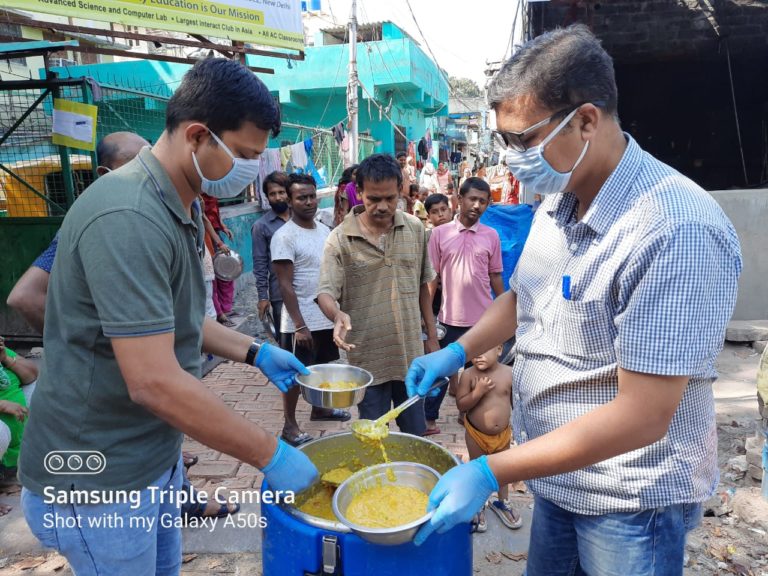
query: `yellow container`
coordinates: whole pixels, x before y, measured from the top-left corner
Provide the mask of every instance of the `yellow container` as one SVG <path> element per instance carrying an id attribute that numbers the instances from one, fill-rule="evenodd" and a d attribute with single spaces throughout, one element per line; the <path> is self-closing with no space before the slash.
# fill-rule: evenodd
<path id="1" fill-rule="evenodd" d="M 37 191 L 63 207 L 67 204 L 59 155 L 52 155 L 33 160 L 21 161 L 5 166 Z M 8 217 L 41 217 L 63 215 L 16 178 L 2 170 L 0 174 L 0 208 L 6 211 Z M 82 155 L 71 155 L 70 160 L 75 188 L 75 196 L 79 195 L 93 180 L 93 175 L 90 156 Z"/>

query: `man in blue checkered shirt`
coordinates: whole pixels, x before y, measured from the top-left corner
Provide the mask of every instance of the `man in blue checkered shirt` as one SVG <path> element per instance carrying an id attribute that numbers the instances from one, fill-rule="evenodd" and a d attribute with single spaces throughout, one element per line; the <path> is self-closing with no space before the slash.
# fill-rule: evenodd
<path id="1" fill-rule="evenodd" d="M 508 451 L 459 466 L 443 476 L 429 498 L 435 515 L 416 537 L 416 542 L 471 518 L 500 483 L 526 480 L 535 498 L 527 576 L 589 574 L 682 575 L 686 533 L 700 521 L 701 503 L 713 493 L 718 481 L 715 417 L 712 383 L 716 378 L 715 363 L 735 302 L 742 262 L 738 240 L 732 225 L 714 200 L 695 183 L 646 153 L 620 127 L 617 115 L 617 92 L 611 58 L 584 25 L 549 32 L 527 43 L 504 65 L 489 89 L 489 101 L 496 112 L 499 140 L 506 149 L 508 168 L 532 192 L 544 196 L 508 292 L 498 298 L 472 330 L 452 346 L 413 361 L 407 377 L 408 392 L 423 394 L 436 378 L 454 373 L 470 358 L 517 334 L 513 423 L 517 445 Z M 517 323 L 508 322 L 516 310 Z"/>

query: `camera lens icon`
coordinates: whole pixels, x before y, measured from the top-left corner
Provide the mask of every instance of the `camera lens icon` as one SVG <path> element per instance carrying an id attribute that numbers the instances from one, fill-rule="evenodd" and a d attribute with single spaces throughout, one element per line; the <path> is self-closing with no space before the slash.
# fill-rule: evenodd
<path id="1" fill-rule="evenodd" d="M 63 468 L 65 464 L 65 460 L 61 455 L 55 454 L 49 454 L 45 462 L 45 466 L 48 471 L 52 473 L 59 472 Z"/>
<path id="2" fill-rule="evenodd" d="M 48 453 L 44 460 L 44 466 L 47 471 L 52 474 L 63 475 L 93 475 L 98 474 L 103 471 L 106 465 L 106 458 L 100 451 L 53 451 Z"/>
<path id="3" fill-rule="evenodd" d="M 105 465 L 105 460 L 102 454 L 92 454 L 87 457 L 85 462 L 86 468 L 92 472 L 97 470 L 101 471 Z"/>

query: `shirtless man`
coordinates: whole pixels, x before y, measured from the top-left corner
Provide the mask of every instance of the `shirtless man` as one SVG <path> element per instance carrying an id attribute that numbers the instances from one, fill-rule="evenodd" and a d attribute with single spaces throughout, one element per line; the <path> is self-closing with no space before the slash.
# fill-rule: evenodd
<path id="1" fill-rule="evenodd" d="M 511 438 L 511 428 L 512 368 L 497 362 L 503 350 L 500 345 L 472 359 L 473 366 L 463 371 L 457 390 L 456 401 L 459 412 L 466 412 L 464 420 L 466 445 L 471 460 L 508 450 Z M 504 525 L 511 529 L 519 529 L 522 525 L 522 519 L 508 501 L 508 484 L 499 485 L 498 497 L 490 500 L 490 509 L 498 515 Z M 476 532 L 484 532 L 487 528 L 483 510 L 477 515 Z"/>

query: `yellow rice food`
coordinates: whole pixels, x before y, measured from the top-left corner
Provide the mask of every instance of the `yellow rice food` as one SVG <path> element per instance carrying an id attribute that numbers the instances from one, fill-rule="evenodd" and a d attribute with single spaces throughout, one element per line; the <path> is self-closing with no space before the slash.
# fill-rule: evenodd
<path id="1" fill-rule="evenodd" d="M 330 470 L 321 475 L 321 481 L 327 484 L 338 486 L 353 474 L 351 470 L 345 467 L 338 467 Z"/>
<path id="2" fill-rule="evenodd" d="M 422 517 L 426 512 L 428 500 L 428 495 L 415 488 L 406 486 L 384 485 L 365 489 L 355 495 L 347 508 L 345 515 L 352 523 L 369 528 L 392 528 L 410 523 Z"/>
<path id="3" fill-rule="evenodd" d="M 312 516 L 335 522 L 337 519 L 332 509 L 332 501 L 334 489 L 331 489 L 325 486 L 319 486 L 311 491 L 308 496 L 302 496 L 302 501 L 297 504 L 297 508 L 303 512 Z"/>
<path id="4" fill-rule="evenodd" d="M 359 440 L 368 443 L 376 443 L 387 437 L 389 433 L 389 427 L 385 424 L 377 424 L 377 421 L 360 421 L 353 423 L 352 430 Z"/>
<path id="5" fill-rule="evenodd" d="M 341 391 L 352 390 L 360 387 L 360 384 L 355 382 L 349 381 L 326 382 L 319 383 L 318 387 L 319 389 L 337 391 Z"/>

